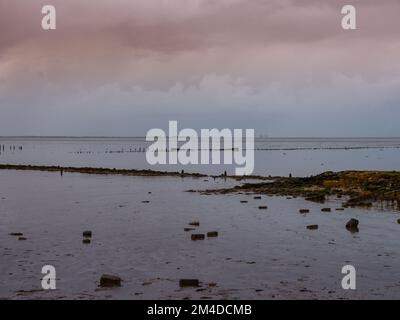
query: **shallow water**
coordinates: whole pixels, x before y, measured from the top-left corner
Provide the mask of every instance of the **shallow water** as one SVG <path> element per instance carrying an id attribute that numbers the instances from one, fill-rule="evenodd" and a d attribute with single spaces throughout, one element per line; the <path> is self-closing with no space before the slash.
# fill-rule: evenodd
<path id="1" fill-rule="evenodd" d="M 262 139 L 255 140 L 255 163 L 254 174 L 261 175 L 277 175 L 286 176 L 291 173 L 295 176 L 306 176 L 320 173 L 326 171 L 356 170 L 400 170 L 400 138 L 368 138 L 360 139 L 348 138 L 282 139 L 276 138 Z M 142 138 L 45 138 L 0 138 L 0 163 L 9 164 L 60 165 L 60 166 L 121 168 L 128 169 L 148 169 L 168 171 L 176 171 L 199 172 L 209 174 L 220 174 L 226 170 L 230 174 L 234 173 L 235 165 L 191 165 L 187 166 L 175 165 L 162 165 L 152 166 L 147 163 L 144 150 L 150 145 Z"/>
<path id="2" fill-rule="evenodd" d="M 206 195 L 184 192 L 189 189 L 202 189 L 228 186 L 236 183 L 230 180 L 159 177 L 101 176 L 65 173 L 62 178 L 58 173 L 36 172 L 0 171 L 0 297 L 22 299 L 30 298 L 141 299 L 205 298 L 240 299 L 325 298 L 400 298 L 400 263 L 398 245 L 400 238 L 400 225 L 395 221 L 400 217 L 394 212 L 347 208 L 343 211 L 334 211 L 342 202 L 334 199 L 322 205 L 299 199 L 262 196 L 262 200 L 255 200 L 252 195 L 239 194 L 229 195 Z M 55 265 L 57 272 L 57 291 L 40 291 L 41 267 L 46 264 Z M 347 264 L 353 264 L 357 270 L 357 290 L 347 291 L 341 289 L 341 267 Z M 183 230 L 193 220 L 201 221 L 197 232 L 218 231 L 220 237 L 191 242 L 190 233 Z M 98 289 L 98 282 L 103 273 L 118 274 L 123 280 L 122 288 Z M 180 289 L 178 283 L 180 278 L 198 278 L 201 282 L 200 292 L 194 288 Z M 360 219 L 360 232 L 352 234 L 343 227 L 350 218 Z M 93 230 L 92 244 L 82 245 L 82 230 Z M 9 232 L 22 232 L 28 239 L 20 242 Z M 306 230 L 308 224 L 319 224 L 319 230 Z M 297 211 L 301 208 L 310 208 L 310 214 L 302 215 Z M 321 207 L 332 207 L 332 213 L 321 213 Z M 268 205 L 268 210 L 259 210 L 258 205 Z M 216 287 L 209 287 L 209 283 L 216 283 Z"/>

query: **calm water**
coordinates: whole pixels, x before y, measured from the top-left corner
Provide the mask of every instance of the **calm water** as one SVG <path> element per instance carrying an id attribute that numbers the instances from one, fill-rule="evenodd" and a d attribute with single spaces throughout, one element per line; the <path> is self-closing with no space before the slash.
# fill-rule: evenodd
<path id="1" fill-rule="evenodd" d="M 400 170 L 400 138 L 314 138 L 310 139 L 298 138 L 267 138 L 255 140 L 255 174 L 264 175 L 287 175 L 291 173 L 296 176 L 301 176 L 315 174 L 330 170 L 335 171 L 352 169 L 359 170 Z M 145 151 L 149 144 L 142 138 L 44 138 L 0 138 L 0 163 L 73 166 L 103 167 L 133 169 L 149 169 L 171 171 L 179 171 L 183 169 L 189 172 L 200 172 L 210 174 L 219 174 L 226 170 L 232 175 L 234 171 L 234 166 L 216 165 L 191 165 L 187 166 L 175 165 L 163 165 L 153 166 L 148 164 L 146 160 Z"/>
<path id="2" fill-rule="evenodd" d="M 332 199 L 323 204 L 312 203 L 300 198 L 292 199 L 264 196 L 258 201 L 251 194 L 207 195 L 185 192 L 185 190 L 229 187 L 236 182 L 231 180 L 160 177 L 141 177 L 90 175 L 66 173 L 61 177 L 58 172 L 0 171 L 0 298 L 27 299 L 33 298 L 70 299 L 206 299 L 265 299 L 300 298 L 304 299 L 375 298 L 400 299 L 400 274 L 398 214 L 374 208 L 370 210 L 351 208 L 340 211 L 333 210 L 341 205 L 341 199 Z M 57 270 L 57 291 L 41 291 L 41 267 L 51 263 Z M 342 267 L 349 263 L 357 268 L 357 290 L 341 290 Z M 200 241 L 190 241 L 190 232 L 183 231 L 190 221 L 199 221 L 200 225 L 194 232 L 218 231 L 220 236 Z M 122 288 L 100 289 L 98 285 L 102 273 L 118 274 L 123 280 Z M 201 288 L 178 288 L 180 278 L 198 278 L 201 282 Z M 351 234 L 344 226 L 351 217 L 360 220 L 360 233 Z M 82 244 L 82 230 L 93 230 L 91 245 Z M 28 240 L 20 241 L 9 232 L 22 232 Z M 319 224 L 319 230 L 307 230 L 308 224 Z M 309 208 L 311 213 L 304 215 L 299 213 L 299 208 Z M 321 213 L 321 207 L 332 207 L 331 213 Z M 258 210 L 260 204 L 269 205 L 267 210 Z"/>
<path id="3" fill-rule="evenodd" d="M 230 187 L 238 183 L 233 180 L 194 178 L 102 176 L 66 173 L 0 170 L 0 298 L 145 299 L 219 298 L 226 299 L 324 298 L 329 299 L 356 298 L 399 298 L 400 273 L 398 212 L 382 210 L 376 207 L 369 209 L 347 208 L 343 211 L 336 211 L 343 200 L 334 198 L 323 204 L 308 202 L 301 198 L 269 197 L 263 195 L 261 200 L 254 199 L 252 194 L 206 195 L 184 192 L 190 189 L 208 189 Z M 328 170 L 363 169 L 400 170 L 400 139 L 258 139 L 255 148 L 255 173 L 266 175 L 309 175 Z M 172 170 L 181 170 L 176 166 L 153 167 L 147 164 L 144 151 L 148 145 L 140 138 L 98 138 L 0 138 L 0 163 Z M 57 267 L 57 291 L 40 291 L 41 267 L 47 263 Z M 357 291 L 341 290 L 341 267 L 352 263 L 357 269 Z M 190 233 L 183 230 L 189 222 L 199 220 L 201 225 L 195 232 L 219 231 L 218 238 L 191 242 Z M 123 280 L 123 287 L 104 291 L 97 286 L 102 273 L 118 274 Z M 201 289 L 179 289 L 180 278 L 198 278 L 201 282 Z M 191 166 L 190 171 L 221 174 L 224 166 Z M 360 233 L 352 234 L 344 228 L 350 217 L 360 220 Z M 82 230 L 93 230 L 92 244 L 82 245 Z M 28 240 L 20 241 L 10 232 L 22 232 Z M 307 230 L 308 224 L 319 224 L 319 230 Z M 332 207 L 332 213 L 321 213 L 321 207 Z M 310 214 L 299 214 L 299 208 L 310 208 Z M 258 210 L 260 204 L 269 206 L 267 210 Z"/>

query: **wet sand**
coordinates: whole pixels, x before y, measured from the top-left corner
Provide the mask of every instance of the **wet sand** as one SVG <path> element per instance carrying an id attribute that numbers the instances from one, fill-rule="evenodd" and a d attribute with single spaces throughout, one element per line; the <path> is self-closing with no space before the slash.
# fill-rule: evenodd
<path id="1" fill-rule="evenodd" d="M 322 204 L 306 201 L 302 198 L 290 199 L 283 197 L 262 195 L 260 199 L 255 199 L 253 194 L 206 195 L 184 191 L 191 190 L 229 188 L 237 185 L 238 181 L 195 177 L 162 177 L 107 175 L 90 175 L 66 172 L 62 176 L 57 172 L 0 170 L 0 298 L 9 299 L 278 299 L 294 298 L 299 299 L 380 299 L 400 299 L 400 263 L 398 245 L 400 237 L 399 213 L 376 209 L 347 208 L 343 211 L 334 210 L 342 204 L 341 199 L 332 199 Z M 41 267 L 46 264 L 55 265 L 57 272 L 57 291 L 40 291 Z M 347 264 L 353 264 L 357 270 L 357 290 L 347 292 L 341 288 L 341 267 Z M 122 277 L 122 287 L 103 289 L 98 287 L 100 278 L 105 272 Z M 179 281 L 183 278 L 200 279 L 200 288 L 179 288 Z M 218 230 L 218 237 L 195 241 L 190 239 L 192 233 L 205 233 Z M 350 233 L 344 226 L 351 217 L 360 220 L 359 233 Z M 91 244 L 82 244 L 82 233 L 85 229 L 93 232 Z M 200 226 L 193 232 L 184 232 L 190 221 L 200 221 Z M 11 232 L 20 232 L 28 239 L 20 242 Z M 299 214 L 299 208 L 309 208 L 310 213 Z M 308 230 L 307 225 L 318 224 L 318 230 Z M 332 207 L 332 212 L 320 212 L 324 207 Z M 260 210 L 259 206 L 267 206 L 267 210 Z"/>

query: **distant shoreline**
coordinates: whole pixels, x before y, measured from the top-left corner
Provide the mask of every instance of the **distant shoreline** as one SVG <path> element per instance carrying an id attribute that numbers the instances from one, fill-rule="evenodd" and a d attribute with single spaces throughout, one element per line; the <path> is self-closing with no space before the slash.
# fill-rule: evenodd
<path id="1" fill-rule="evenodd" d="M 105 175 L 114 175 L 137 176 L 164 176 L 187 177 L 208 177 L 208 175 L 197 173 L 175 172 L 162 171 L 158 171 L 147 169 L 127 169 L 107 168 L 85 167 L 72 167 L 54 166 L 32 165 L 24 165 L 4 164 L 0 164 L 0 170 L 8 170 L 31 171 L 37 171 L 58 172 L 62 173 L 66 172 L 73 173 L 92 174 Z"/>
<path id="2" fill-rule="evenodd" d="M 7 141 L 10 140 L 52 140 L 115 140 L 141 140 L 145 141 L 146 137 L 144 136 L 43 136 L 37 135 L 39 136 L 0 136 L 0 141 L 3 140 Z M 322 140 L 331 141 L 352 141 L 350 140 L 359 141 L 372 141 L 376 140 L 380 141 L 389 140 L 400 140 L 400 136 L 390 137 L 367 137 L 369 136 L 361 137 L 296 137 L 271 137 L 259 136 L 254 138 L 258 141 L 324 141 Z M 167 139 L 170 137 L 166 137 Z"/>

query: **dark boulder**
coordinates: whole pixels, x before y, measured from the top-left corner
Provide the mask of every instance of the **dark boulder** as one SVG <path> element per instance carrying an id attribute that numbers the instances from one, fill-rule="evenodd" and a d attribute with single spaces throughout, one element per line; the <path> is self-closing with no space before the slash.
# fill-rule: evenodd
<path id="1" fill-rule="evenodd" d="M 179 282 L 179 286 L 182 287 L 199 287 L 199 280 L 197 279 L 180 279 Z"/>
<path id="2" fill-rule="evenodd" d="M 216 231 L 210 231 L 212 232 L 207 232 L 207 237 L 218 237 L 218 232 Z"/>
<path id="3" fill-rule="evenodd" d="M 195 241 L 198 240 L 203 240 L 205 239 L 205 235 L 203 234 L 192 234 L 191 236 L 191 240 Z"/>
<path id="4" fill-rule="evenodd" d="M 83 232 L 83 237 L 89 238 L 92 237 L 92 231 L 87 230 Z"/>
<path id="5" fill-rule="evenodd" d="M 100 279 L 100 286 L 103 287 L 120 287 L 121 285 L 121 278 L 115 275 L 103 274 Z"/>
<path id="6" fill-rule="evenodd" d="M 359 221 L 356 219 L 353 218 L 351 219 L 346 223 L 346 227 L 349 231 L 353 232 L 357 232 L 360 230 L 358 229 Z"/>

